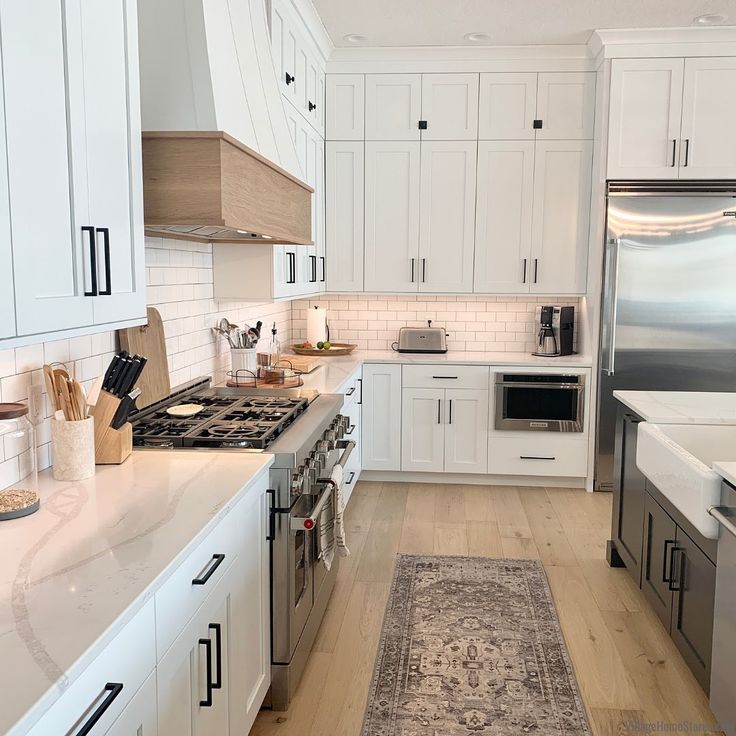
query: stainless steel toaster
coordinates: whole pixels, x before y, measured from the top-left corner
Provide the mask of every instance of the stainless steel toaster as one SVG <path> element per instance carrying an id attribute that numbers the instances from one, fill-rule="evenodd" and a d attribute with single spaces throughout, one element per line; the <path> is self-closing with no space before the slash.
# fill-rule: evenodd
<path id="1" fill-rule="evenodd" d="M 429 319 L 427 328 L 405 327 L 400 328 L 397 351 L 401 353 L 447 353 L 447 334 L 444 327 L 433 327 Z"/>

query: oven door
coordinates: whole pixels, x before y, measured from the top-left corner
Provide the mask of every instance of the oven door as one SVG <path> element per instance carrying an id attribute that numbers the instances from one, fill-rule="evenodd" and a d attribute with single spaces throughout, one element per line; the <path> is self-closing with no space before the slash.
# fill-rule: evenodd
<path id="1" fill-rule="evenodd" d="M 583 432 L 584 408 L 584 375 L 526 374 L 499 374 L 496 380 L 495 409 L 495 430 L 526 431 Z"/>

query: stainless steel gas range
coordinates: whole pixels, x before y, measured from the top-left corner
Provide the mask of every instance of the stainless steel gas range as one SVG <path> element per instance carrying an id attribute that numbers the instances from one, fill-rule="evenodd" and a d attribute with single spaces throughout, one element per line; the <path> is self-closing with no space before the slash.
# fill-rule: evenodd
<path id="1" fill-rule="evenodd" d="M 336 463 L 344 465 L 356 443 L 344 439 L 349 420 L 340 414 L 344 396 L 289 389 L 264 392 L 234 388 L 210 388 L 208 379 L 199 379 L 186 385 L 166 399 L 131 416 L 134 446 L 141 448 L 205 449 L 272 453 L 276 458 L 270 472 L 271 513 L 268 533 L 271 543 L 272 684 L 269 703 L 276 710 L 286 709 L 301 676 L 333 588 L 339 565 L 336 556 L 329 573 L 320 559 L 318 537 L 321 516 L 332 514 L 332 493 L 328 480 Z M 195 416 L 184 418 L 172 417 L 166 409 L 181 403 L 194 403 L 204 407 Z"/>

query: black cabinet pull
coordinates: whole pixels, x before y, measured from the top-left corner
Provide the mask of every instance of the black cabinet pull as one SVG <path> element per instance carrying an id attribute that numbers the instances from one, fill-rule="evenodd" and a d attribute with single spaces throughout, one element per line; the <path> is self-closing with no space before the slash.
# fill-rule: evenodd
<path id="1" fill-rule="evenodd" d="M 535 285 L 538 281 L 538 260 L 536 257 L 534 260 L 534 281 Z"/>
<path id="2" fill-rule="evenodd" d="M 287 251 L 287 275 L 286 284 L 294 284 L 296 281 L 296 257 L 294 251 Z"/>
<path id="3" fill-rule="evenodd" d="M 689 139 L 685 139 L 685 156 L 684 167 L 688 167 L 689 157 Z"/>
<path id="4" fill-rule="evenodd" d="M 415 260 L 416 259 L 412 258 L 410 259 L 411 263 L 411 283 L 414 283 L 415 275 Z"/>
<path id="5" fill-rule="evenodd" d="M 676 165 L 676 139 L 672 139 L 672 157 L 670 166 L 673 167 L 677 166 Z"/>
<path id="6" fill-rule="evenodd" d="M 668 565 L 669 546 L 676 544 L 676 540 L 672 539 L 667 539 L 664 543 L 663 566 L 662 578 L 662 582 L 665 583 L 671 584 L 671 561 Z"/>
<path id="7" fill-rule="evenodd" d="M 449 402 L 449 422 L 448 422 L 451 426 L 452 422 L 452 399 L 450 399 Z"/>
<path id="8" fill-rule="evenodd" d="M 206 688 L 207 694 L 205 699 L 198 702 L 201 707 L 211 707 L 213 704 L 213 685 L 211 673 L 212 671 L 212 641 L 208 638 L 199 638 L 199 644 L 205 646 L 206 654 L 206 677 L 207 675 Z"/>
<path id="9" fill-rule="evenodd" d="M 668 589 L 673 592 L 678 592 L 683 590 L 683 584 L 685 568 L 685 561 L 684 548 L 674 546 L 671 551 L 670 558 L 669 575 L 670 579 L 668 583 Z M 675 578 L 675 573 L 677 556 L 676 552 L 680 554 L 680 563 L 679 578 Z"/>
<path id="10" fill-rule="evenodd" d="M 353 434 L 354 430 L 356 429 L 356 425 L 351 424 L 346 430 L 344 434 L 349 435 Z"/>
<path id="11" fill-rule="evenodd" d="M 422 258 L 422 283 L 426 282 L 426 258 Z"/>
<path id="12" fill-rule="evenodd" d="M 441 424 L 441 399 L 438 399 L 438 405 L 437 420 L 437 424 Z"/>
<path id="13" fill-rule="evenodd" d="M 533 122 L 533 129 L 542 129 L 543 125 L 543 120 L 539 119 L 534 119 Z"/>
<path id="14" fill-rule="evenodd" d="M 452 380 L 457 380 L 459 376 L 445 376 L 433 375 L 432 377 L 433 379 Z"/>
<path id="15" fill-rule="evenodd" d="M 212 689 L 222 689 L 222 628 L 220 623 L 210 623 L 207 628 L 215 632 L 215 646 L 217 658 L 216 667 L 216 679 L 213 680 L 212 685 Z"/>
<path id="16" fill-rule="evenodd" d="M 309 112 L 316 110 L 317 106 L 316 104 L 310 101 L 308 101 L 308 108 Z"/>
<path id="17" fill-rule="evenodd" d="M 87 232 L 89 235 L 89 252 L 90 258 L 91 290 L 83 292 L 85 297 L 93 297 L 98 296 L 97 262 L 97 254 L 95 228 L 91 226 L 83 226 L 81 229 L 83 233 Z"/>
<path id="18" fill-rule="evenodd" d="M 317 255 L 309 255 L 310 263 L 310 280 L 309 278 L 310 283 L 317 283 Z"/>
<path id="19" fill-rule="evenodd" d="M 552 461 L 557 458 L 554 456 L 529 456 L 519 455 L 520 459 L 525 460 L 543 460 Z"/>
<path id="20" fill-rule="evenodd" d="M 527 258 L 523 258 L 523 272 L 522 283 L 524 284 L 526 283 L 527 271 Z"/>
<path id="21" fill-rule="evenodd" d="M 351 387 L 346 393 L 346 396 L 352 396 L 356 390 L 355 387 Z"/>
<path id="22" fill-rule="evenodd" d="M 78 732 L 76 736 L 87 736 L 120 693 L 124 687 L 122 683 L 107 683 L 104 687 L 103 692 L 107 694 L 102 702 L 96 709 Z"/>
<path id="23" fill-rule="evenodd" d="M 209 565 L 206 572 L 198 577 L 192 580 L 192 585 L 205 585 L 224 560 L 226 555 L 218 553 L 212 556 L 212 561 Z"/>
<path id="24" fill-rule="evenodd" d="M 110 237 L 109 228 L 103 227 L 105 228 L 96 228 L 96 232 L 102 234 L 103 241 L 104 257 L 105 281 L 105 289 L 99 291 L 99 295 L 104 296 L 109 296 L 112 294 L 111 287 L 111 274 L 110 251 Z"/>
<path id="25" fill-rule="evenodd" d="M 360 389 L 359 398 L 357 402 L 358 405 L 362 405 L 363 401 L 363 379 L 360 378 L 355 380 L 360 384 Z"/>
<path id="26" fill-rule="evenodd" d="M 286 72 L 285 75 L 285 81 L 287 86 L 291 85 L 295 80 L 295 76 L 290 74 L 291 73 Z"/>
<path id="27" fill-rule="evenodd" d="M 324 283 L 326 279 L 326 260 L 324 256 L 320 256 L 321 266 L 321 276 L 320 283 Z"/>
<path id="28" fill-rule="evenodd" d="M 355 472 L 353 471 L 351 471 L 347 480 L 346 481 L 346 485 L 348 485 L 352 484 L 355 476 Z"/>

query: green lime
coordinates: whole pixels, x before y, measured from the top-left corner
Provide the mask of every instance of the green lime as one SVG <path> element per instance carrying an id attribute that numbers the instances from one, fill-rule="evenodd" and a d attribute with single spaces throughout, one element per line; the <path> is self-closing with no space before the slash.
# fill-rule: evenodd
<path id="1" fill-rule="evenodd" d="M 316 345 L 317 349 L 323 349 L 325 345 L 326 344 L 322 341 L 318 341 Z"/>
<path id="2" fill-rule="evenodd" d="M 322 345 L 322 349 L 327 350 L 329 350 L 331 347 L 331 343 L 329 342 L 324 342 Z"/>

